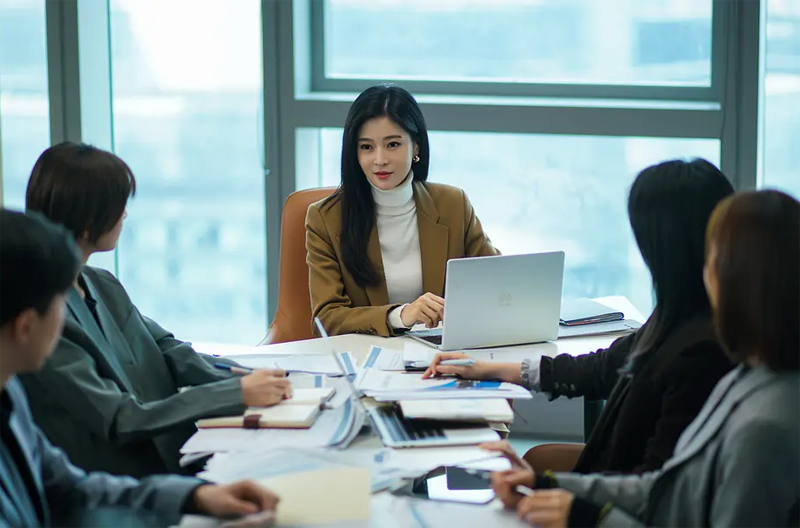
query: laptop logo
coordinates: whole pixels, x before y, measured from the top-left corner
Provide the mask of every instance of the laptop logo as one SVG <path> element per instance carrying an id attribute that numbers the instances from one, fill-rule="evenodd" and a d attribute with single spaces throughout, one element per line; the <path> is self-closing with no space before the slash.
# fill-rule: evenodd
<path id="1" fill-rule="evenodd" d="M 503 307 L 507 307 L 511 306 L 512 302 L 512 296 L 510 292 L 501 292 L 498 296 L 498 306 Z"/>

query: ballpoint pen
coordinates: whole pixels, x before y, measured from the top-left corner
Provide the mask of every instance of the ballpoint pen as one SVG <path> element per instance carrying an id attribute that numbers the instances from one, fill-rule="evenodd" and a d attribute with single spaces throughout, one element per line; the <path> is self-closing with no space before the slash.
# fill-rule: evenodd
<path id="1" fill-rule="evenodd" d="M 444 360 L 438 363 L 438 365 L 445 366 L 465 366 L 463 367 L 472 366 L 476 361 L 472 359 L 451 359 L 449 360 Z M 410 361 L 405 364 L 406 370 L 425 370 L 429 367 L 431 363 L 427 361 Z"/>

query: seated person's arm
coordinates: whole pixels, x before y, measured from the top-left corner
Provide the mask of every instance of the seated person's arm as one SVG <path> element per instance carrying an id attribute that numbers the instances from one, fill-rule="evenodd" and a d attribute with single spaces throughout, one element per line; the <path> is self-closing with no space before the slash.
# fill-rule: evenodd
<path id="1" fill-rule="evenodd" d="M 717 383 L 734 366 L 716 342 L 703 342 L 686 349 L 664 371 L 658 390 L 663 391 L 661 409 L 653 436 L 647 440 L 643 461 L 633 469 L 633 473 L 641 473 L 661 468 L 667 459 L 672 456 L 679 437 L 690 423 L 695 419 Z"/>
<path id="2" fill-rule="evenodd" d="M 521 363 L 509 363 L 486 361 L 477 361 L 471 367 L 438 365 L 441 360 L 468 358 L 468 355 L 460 353 L 438 353 L 423 377 L 428 377 L 441 374 L 454 374 L 466 379 L 496 379 L 522 385 L 532 391 L 549 393 L 552 400 L 563 395 L 571 398 L 583 396 L 593 400 L 607 398 L 617 381 L 618 371 L 624 364 L 630 351 L 633 335 L 618 338 L 609 348 L 578 356 L 562 354 L 553 358 L 545 356 L 539 362 L 526 360 Z"/>
<path id="3" fill-rule="evenodd" d="M 159 401 L 143 402 L 130 393 L 121 390 L 115 381 L 101 376 L 94 357 L 77 344 L 63 337 L 59 341 L 56 350 L 38 373 L 27 375 L 28 391 L 36 390 L 60 405 L 73 417 L 77 427 L 85 427 L 100 437 L 109 441 L 125 443 L 155 436 L 177 426 L 193 422 L 201 418 L 226 415 L 240 414 L 245 410 L 241 379 L 233 378 L 189 388 Z"/>
<path id="4" fill-rule="evenodd" d="M 113 476 L 102 472 L 88 473 L 70 463 L 63 451 L 51 445 L 45 436 L 31 423 L 35 431 L 35 450 L 40 454 L 43 487 L 51 515 L 51 524 L 55 526 L 68 525 L 92 518 L 92 510 L 105 507 L 115 507 L 134 510 L 133 514 L 141 513 L 142 521 L 149 519 L 148 514 L 156 516 L 158 521 L 178 524 L 187 499 L 203 481 L 193 478 L 177 476 L 150 477 L 140 481 L 130 477 Z M 116 522 L 120 521 L 125 511 L 111 512 L 109 516 L 117 515 Z"/>
<path id="5" fill-rule="evenodd" d="M 313 317 L 319 317 L 326 331 L 331 335 L 337 335 L 349 333 L 368 333 L 383 336 L 395 335 L 396 331 L 389 323 L 388 318 L 389 312 L 400 305 L 353 307 L 352 302 L 344 290 L 341 268 L 342 264 L 338 260 L 328 232 L 318 209 L 313 206 L 309 208 L 306 220 L 306 238 L 307 260 L 309 271 L 309 287 Z M 313 333 L 317 334 L 316 326 L 312 324 Z"/>
<path id="6" fill-rule="evenodd" d="M 214 368 L 213 363 L 215 358 L 198 354 L 192 347 L 190 343 L 176 339 L 173 334 L 163 328 L 150 318 L 141 315 L 134 306 L 135 316 L 140 317 L 144 325 L 164 355 L 167 364 L 178 387 L 201 385 L 230 378 L 236 376 L 228 371 Z M 220 359 L 216 362 L 235 365 L 234 361 Z"/>
<path id="7" fill-rule="evenodd" d="M 583 397 L 589 400 L 598 400 L 607 399 L 617 382 L 620 368 L 624 366 L 631 350 L 635 334 L 631 334 L 615 340 L 609 348 L 575 356 L 561 354 L 555 357 L 542 357 L 539 366 L 540 391 L 551 394 L 551 400 L 563 396 L 570 398 Z"/>

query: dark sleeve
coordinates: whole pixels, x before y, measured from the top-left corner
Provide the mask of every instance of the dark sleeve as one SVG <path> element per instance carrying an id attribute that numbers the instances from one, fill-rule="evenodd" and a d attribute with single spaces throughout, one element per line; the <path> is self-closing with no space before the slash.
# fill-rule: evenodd
<path id="1" fill-rule="evenodd" d="M 542 357 L 540 364 L 540 377 L 541 391 L 551 394 L 550 400 L 563 396 L 570 398 L 579 397 L 584 397 L 590 400 L 607 399 L 616 383 L 619 375 L 618 371 L 624 364 L 630 352 L 636 333 L 616 339 L 609 348 L 577 356 L 566 354 L 561 354 L 555 357 Z"/>
<path id="2" fill-rule="evenodd" d="M 660 469 L 667 459 L 671 457 L 678 439 L 685 429 L 696 417 L 719 380 L 734 366 L 717 343 L 708 341 L 694 344 L 684 350 L 664 368 L 662 375 L 656 378 L 656 382 L 662 395 L 660 415 L 655 427 L 653 436 L 647 440 L 642 464 L 634 468 L 633 473 L 641 473 Z"/>
<path id="3" fill-rule="evenodd" d="M 192 347 L 190 343 L 176 339 L 173 334 L 164 329 L 153 320 L 139 314 L 147 330 L 151 335 L 163 354 L 166 363 L 178 387 L 197 386 L 228 379 L 237 376 L 227 371 L 216 369 L 210 356 L 198 354 Z M 222 363 L 229 363 L 225 361 L 218 361 Z"/>

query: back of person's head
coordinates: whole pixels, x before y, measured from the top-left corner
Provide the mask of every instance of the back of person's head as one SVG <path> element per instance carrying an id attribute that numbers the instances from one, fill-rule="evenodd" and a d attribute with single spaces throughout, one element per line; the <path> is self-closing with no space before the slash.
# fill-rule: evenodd
<path id="1" fill-rule="evenodd" d="M 719 204 L 709 223 L 707 233 L 707 273 L 710 295 L 715 306 L 714 314 L 716 327 L 721 340 L 733 358 L 738 361 L 755 360 L 775 371 L 797 371 L 800 367 L 800 203 L 785 193 L 773 190 L 741 192 Z"/>
<path id="2" fill-rule="evenodd" d="M 426 122 L 417 102 L 407 90 L 392 84 L 381 84 L 367 89 L 359 95 L 349 109 L 344 128 L 341 159 L 341 185 L 330 200 L 340 198 L 342 210 L 342 232 L 341 241 L 344 264 L 359 285 L 363 286 L 377 282 L 377 274 L 367 255 L 368 240 L 375 221 L 375 207 L 370 184 L 358 161 L 359 136 L 364 124 L 371 119 L 386 117 L 406 132 L 417 146 L 419 160 L 413 164 L 413 180 L 423 182 L 427 180 L 429 167 L 429 142 Z"/>
<path id="3" fill-rule="evenodd" d="M 644 261 L 650 271 L 657 305 L 637 348 L 643 351 L 653 349 L 661 343 L 677 324 L 697 314 L 711 312 L 703 282 L 705 230 L 712 212 L 719 202 L 734 192 L 732 185 L 721 171 L 711 163 L 703 159 L 695 159 L 691 161 L 671 160 L 648 167 L 639 173 L 630 190 L 628 202 L 628 214 L 634 236 Z"/>
<path id="4" fill-rule="evenodd" d="M 0 328 L 13 323 L 20 314 L 31 309 L 44 316 L 49 310 L 56 296 L 64 293 L 71 287 L 81 264 L 80 255 L 71 236 L 66 230 L 35 213 L 26 214 L 0 208 Z"/>
<path id="5" fill-rule="evenodd" d="M 128 165 L 114 154 L 83 143 L 64 142 L 46 149 L 35 163 L 27 186 L 26 205 L 27 210 L 40 212 L 54 222 L 64 225 L 78 241 L 85 240 L 95 245 L 104 234 L 111 231 L 123 216 L 128 200 L 136 192 L 136 181 Z"/>

